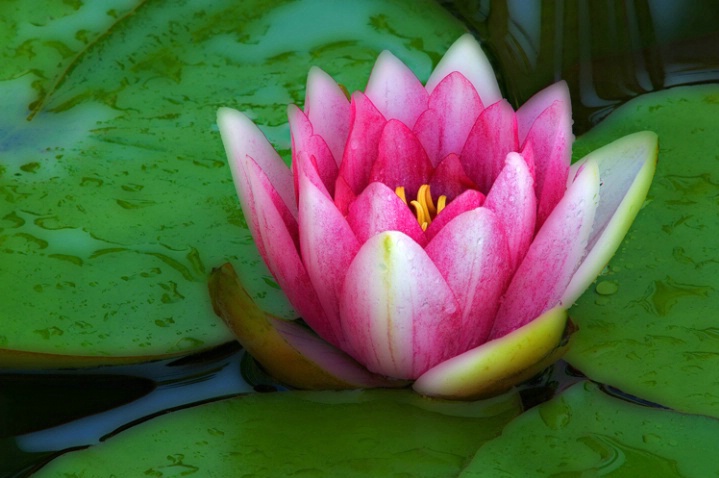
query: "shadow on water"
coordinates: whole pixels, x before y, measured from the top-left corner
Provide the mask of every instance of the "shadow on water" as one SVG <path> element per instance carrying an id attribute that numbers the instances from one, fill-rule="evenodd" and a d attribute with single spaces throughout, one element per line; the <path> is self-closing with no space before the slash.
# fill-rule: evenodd
<path id="1" fill-rule="evenodd" d="M 81 448 L 98 443 L 131 422 L 139 421 L 171 409 L 253 391 L 252 387 L 242 379 L 240 364 L 243 353 L 238 344 L 230 343 L 211 350 L 177 359 L 125 366 L 112 366 L 81 369 L 34 371 L 4 371 L 0 376 L 0 477 L 20 477 L 27 476 L 61 452 Z"/>

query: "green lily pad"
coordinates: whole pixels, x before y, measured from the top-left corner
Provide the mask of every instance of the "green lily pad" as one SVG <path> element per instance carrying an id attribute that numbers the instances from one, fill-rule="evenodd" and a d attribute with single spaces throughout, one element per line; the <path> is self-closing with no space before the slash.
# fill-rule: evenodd
<path id="1" fill-rule="evenodd" d="M 392 476 L 431 477 L 455 476 L 483 442 L 498 435 L 504 425 L 519 413 L 520 407 L 516 393 L 483 402 L 448 402 L 424 399 L 409 391 L 376 391 L 296 392 L 248 395 L 167 414 L 127 430 L 94 447 L 62 456 L 40 471 L 36 477 L 67 476 L 180 476 L 192 474 L 217 477 L 302 475 L 315 477 Z"/>
<path id="2" fill-rule="evenodd" d="M 719 182 L 719 137 L 716 126 L 719 115 L 719 85 L 676 88 L 643 96 L 624 105 L 593 130 L 575 143 L 574 154 L 578 157 L 618 137 L 640 130 L 652 130 L 658 134 L 660 147 L 657 171 L 646 202 L 625 240 L 604 273 L 569 312 L 580 328 L 572 337 L 567 360 L 591 378 L 642 398 L 679 410 L 719 417 L 719 275 L 719 223 L 717 219 Z"/>
<path id="3" fill-rule="evenodd" d="M 0 320 L 0 366 L 55 366 L 138 360 L 157 356 L 183 354 L 233 340 L 228 328 L 212 312 L 205 284 L 210 268 L 231 260 L 243 276 L 248 289 L 264 309 L 286 318 L 294 315 L 260 259 L 241 213 L 215 123 L 217 107 L 230 106 L 249 112 L 288 159 L 287 102 L 302 103 L 308 67 L 321 66 L 350 89 L 363 88 L 375 58 L 381 49 L 391 49 L 425 79 L 447 46 L 463 32 L 458 23 L 432 1 L 329 3 L 320 0 L 280 1 L 161 2 L 116 0 L 109 2 L 50 2 L 41 9 L 26 1 L 5 2 L 0 20 L 0 98 L 4 99 L 0 133 L 0 281 L 4 299 Z"/>
<path id="4" fill-rule="evenodd" d="M 672 477 L 677 476 L 717 476 L 719 468 L 714 450 L 719 430 L 719 421 L 708 417 L 690 416 L 666 410 L 648 408 L 610 397 L 598 390 L 596 385 L 586 382 L 574 386 L 557 397 L 525 413 L 506 427 L 499 438 L 492 440 L 481 447 L 471 463 L 459 476 L 463 478 L 484 477 L 553 476 L 558 477 L 581 476 L 605 476 L 634 478 L 640 476 Z M 509 450 L 521 450 L 521 454 Z"/>

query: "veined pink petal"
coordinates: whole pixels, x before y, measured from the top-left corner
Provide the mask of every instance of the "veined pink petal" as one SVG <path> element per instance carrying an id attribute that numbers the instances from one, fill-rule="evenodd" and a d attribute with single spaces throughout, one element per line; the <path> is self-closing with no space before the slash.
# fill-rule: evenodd
<path id="1" fill-rule="evenodd" d="M 323 185 L 306 155 L 301 155 L 299 170 L 300 177 L 299 218 L 300 242 L 303 261 L 320 302 L 324 308 L 326 324 L 321 324 L 324 334 L 316 329 L 314 322 L 305 316 L 307 323 L 328 341 L 340 347 L 344 345 L 339 313 L 339 296 L 347 269 L 360 247 L 354 233 L 332 200 L 323 189 Z M 331 334 L 327 335 L 327 328 L 331 329 Z"/>
<path id="2" fill-rule="evenodd" d="M 451 221 L 464 212 L 480 207 L 485 202 L 485 196 L 480 192 L 472 189 L 468 189 L 458 196 L 452 201 L 439 213 L 428 227 L 425 233 L 427 240 L 432 240 L 437 233 Z"/>
<path id="3" fill-rule="evenodd" d="M 476 183 L 480 190 L 486 194 L 504 166 L 504 162 L 508 153 L 518 150 L 517 125 L 514 111 L 506 100 L 501 100 L 484 109 L 473 126 L 460 156 L 461 161 L 468 176 Z"/>
<path id="4" fill-rule="evenodd" d="M 457 71 L 470 81 L 478 92 L 482 102 L 486 106 L 503 99 L 492 67 L 482 49 L 471 34 L 465 34 L 457 40 L 447 51 L 429 78 L 426 85 L 427 92 L 431 93 L 442 80 L 452 72 Z"/>
<path id="5" fill-rule="evenodd" d="M 446 196 L 448 201 L 451 201 L 467 189 L 476 189 L 477 187 L 466 174 L 460 160 L 458 155 L 452 153 L 443 159 L 437 166 L 429 183 L 432 196 L 435 202 L 440 195 Z"/>
<path id="6" fill-rule="evenodd" d="M 315 158 L 314 165 L 320 178 L 331 196 L 334 192 L 334 187 L 338 172 L 337 165 L 331 152 L 324 139 L 313 132 L 313 126 L 303 111 L 294 105 L 288 105 L 288 113 L 292 142 L 292 147 L 293 167 L 298 161 L 298 156 L 300 152 L 305 152 Z M 292 167 L 295 174 L 295 188 L 297 179 L 296 168 Z"/>
<path id="7" fill-rule="evenodd" d="M 394 230 L 402 232 L 422 246 L 426 244 L 424 233 L 413 212 L 397 195 L 394 190 L 379 182 L 372 182 L 350 206 L 347 220 L 360 243 L 366 242 L 370 237 L 385 231 Z"/>
<path id="8" fill-rule="evenodd" d="M 535 185 L 538 201 L 537 228 L 541 225 L 565 193 L 571 155 L 572 134 L 571 105 L 563 100 L 556 100 L 536 118 L 528 132 L 525 141 L 525 145 L 531 145 L 535 163 Z"/>
<path id="9" fill-rule="evenodd" d="M 304 318 L 317 333 L 331 341 L 334 337 L 316 292 L 299 254 L 296 232 L 288 230 L 288 212 L 281 212 L 284 205 L 264 172 L 255 161 L 248 157 L 244 165 L 248 179 L 245 184 L 249 187 L 249 195 L 253 221 L 253 236 L 268 268 L 287 297 L 290 303 L 299 315 Z"/>
<path id="10" fill-rule="evenodd" d="M 519 266 L 503 298 L 490 338 L 498 338 L 518 328 L 539 316 L 545 311 L 557 306 L 571 279 L 584 257 L 588 240 L 591 232 L 599 197 L 599 173 L 596 164 L 590 163 L 583 169 L 537 234 L 524 259 Z"/>
<path id="11" fill-rule="evenodd" d="M 350 122 L 350 104 L 345 94 L 335 81 L 327 73 L 316 67 L 312 67 L 308 73 L 304 110 L 313 127 L 314 133 L 322 137 L 327 144 L 335 160 L 337 167 L 340 164 L 349 132 Z"/>
<path id="12" fill-rule="evenodd" d="M 385 126 L 378 144 L 378 154 L 370 173 L 370 182 L 381 182 L 393 189 L 400 186 L 404 187 L 407 199 L 415 198 L 420 186 L 428 183 L 433 170 L 432 166 L 420 142 L 408 127 L 403 123 L 397 120 L 389 120 Z"/>
<path id="13" fill-rule="evenodd" d="M 402 122 L 410 128 L 412 128 L 420 114 L 427 109 L 429 95 L 415 75 L 407 66 L 388 51 L 383 51 L 377 59 L 370 76 L 365 92 L 368 97 L 387 120 L 396 119 Z"/>
<path id="14" fill-rule="evenodd" d="M 246 156 L 252 157 L 264 172 L 268 179 L 282 199 L 292 215 L 296 218 L 297 212 L 292 173 L 257 126 L 243 113 L 229 108 L 220 108 L 218 112 L 218 124 L 234 180 L 236 185 L 245 183 L 245 173 L 243 167 Z M 245 207 L 247 200 L 247 192 L 238 188 L 238 194 L 246 215 L 250 209 Z"/>
<path id="15" fill-rule="evenodd" d="M 499 221 L 494 212 L 484 207 L 480 207 L 461 214 L 439 231 L 425 249 L 427 253 L 449 285 L 460 305 L 462 333 L 457 336 L 461 353 L 484 342 L 491 331 L 501 295 L 505 289 L 512 270 L 509 263 L 507 239 Z"/>
<path id="16" fill-rule="evenodd" d="M 419 245 L 401 232 L 389 231 L 371 237 L 361 248 L 347 272 L 340 307 L 344 332 L 350 346 L 348 352 L 371 371 L 396 378 L 414 379 L 429 368 L 458 353 L 456 337 L 464 332 L 459 327 L 460 314 L 457 302 L 438 269 Z"/>
<path id="17" fill-rule="evenodd" d="M 434 167 L 449 154 L 454 153 L 458 155 L 462 150 L 471 129 L 484 107 L 473 85 L 460 72 L 452 72 L 439 83 L 430 96 L 429 101 L 429 107 L 419 118 L 413 129 L 426 151 Z"/>
<path id="18" fill-rule="evenodd" d="M 623 137 L 591 153 L 571 167 L 575 169 L 584 168 L 588 162 L 595 162 L 599 170 L 600 179 L 599 202 L 587 248 L 588 253 L 574 275 L 561 300 L 566 307 L 571 306 L 602 270 L 617 249 L 643 204 L 649 189 L 656 168 L 657 152 L 657 136 L 654 132 L 643 131 Z"/>
<path id="19" fill-rule="evenodd" d="M 512 270 L 516 270 L 519 263 L 523 258 L 534 236 L 536 215 L 536 200 L 533 181 L 529 168 L 520 153 L 508 153 L 505 165 L 487 196 L 484 206 L 494 211 L 497 216 L 502 228 L 507 234 L 509 249 L 508 259 Z"/>
<path id="20" fill-rule="evenodd" d="M 353 92 L 351 106 L 351 117 L 350 130 L 339 171 L 339 175 L 350 188 L 355 195 L 359 194 L 369 182 L 370 171 L 377 156 L 377 148 L 381 134 L 387 121 L 368 97 L 361 92 Z"/>
<path id="21" fill-rule="evenodd" d="M 516 111 L 519 137 L 520 143 L 524 143 L 527 135 L 533 124 L 542 113 L 555 102 L 558 101 L 563 105 L 565 114 L 571 119 L 571 105 L 570 94 L 566 82 L 562 80 L 547 87 L 535 94 Z"/>

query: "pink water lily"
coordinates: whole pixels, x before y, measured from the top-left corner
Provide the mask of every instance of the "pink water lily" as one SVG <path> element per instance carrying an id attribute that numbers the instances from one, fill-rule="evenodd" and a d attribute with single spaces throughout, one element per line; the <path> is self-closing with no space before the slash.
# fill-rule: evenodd
<path id="1" fill-rule="evenodd" d="M 462 391 L 492 375 L 491 362 L 520 360 L 505 349 L 487 362 L 487 354 L 510 336 L 520 355 L 532 352 L 524 335 L 545 333 L 527 326 L 545 316 L 561 332 L 567 316 L 563 313 L 595 278 L 613 254 L 643 202 L 653 174 L 656 155 L 656 136 L 646 131 L 625 137 L 595 152 L 571 167 L 572 123 L 568 88 L 560 81 L 537 94 L 516 111 L 501 96 L 495 76 L 481 48 L 470 35 L 463 36 L 449 49 L 424 86 L 405 65 L 388 51 L 379 56 L 364 92 L 354 92 L 349 99 L 334 80 L 316 67 L 309 72 L 304 110 L 290 104 L 288 111 L 292 140 L 292 168 L 288 168 L 258 128 L 243 113 L 222 108 L 218 121 L 244 213 L 261 255 L 298 314 L 339 355 L 348 355 L 368 370 L 368 375 L 415 381 L 415 389 L 428 395 L 471 397 Z M 543 353 L 526 360 L 538 361 L 548 355 Z"/>

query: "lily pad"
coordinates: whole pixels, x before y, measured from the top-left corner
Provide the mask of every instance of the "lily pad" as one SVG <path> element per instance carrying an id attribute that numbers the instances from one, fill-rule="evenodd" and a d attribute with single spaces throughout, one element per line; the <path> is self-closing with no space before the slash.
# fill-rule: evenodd
<path id="1" fill-rule="evenodd" d="M 345 477 L 388 476 L 436 477 L 455 476 L 480 445 L 499 434 L 503 426 L 520 412 L 517 394 L 510 394 L 485 402 L 448 402 L 424 399 L 409 391 L 376 391 L 297 392 L 246 395 L 167 414 L 126 430 L 98 445 L 85 450 L 69 453 L 53 461 L 38 473 L 36 477 L 65 476 L 181 476 L 195 473 L 199 476 L 227 477 L 248 476 L 288 476 L 292 475 Z"/>
<path id="2" fill-rule="evenodd" d="M 597 127 L 575 143 L 574 152 L 577 157 L 618 137 L 640 130 L 652 130 L 659 135 L 660 149 L 656 174 L 645 204 L 626 238 L 604 273 L 569 312 L 580 328 L 572 337 L 567 360 L 591 378 L 642 398 L 677 410 L 719 417 L 719 273 L 719 223 L 717 219 L 719 175 L 719 138 L 716 127 L 719 116 L 719 85 L 676 88 L 643 96 L 624 105 Z"/>
<path id="3" fill-rule="evenodd" d="M 480 477 L 555 476 L 605 476 L 620 477 L 655 476 L 659 477 L 680 476 L 716 476 L 719 472 L 714 449 L 719 430 L 719 421 L 706 417 L 690 416 L 666 410 L 653 409 L 633 404 L 608 396 L 599 390 L 596 385 L 586 382 L 574 386 L 557 397 L 525 413 L 506 427 L 499 438 L 492 440 L 481 447 L 471 463 L 459 476 L 463 478 Z M 507 452 L 521 449 L 521 455 Z"/>
<path id="4" fill-rule="evenodd" d="M 23 1 L 5 3 L 0 21 L 1 62 L 0 89 L 4 112 L 0 121 L 0 282 L 4 297 L 0 323 L 0 366 L 62 366 L 137 360 L 192 352 L 232 340 L 229 330 L 212 311 L 205 286 L 210 268 L 232 260 L 262 308 L 287 318 L 294 315 L 260 259 L 243 219 L 215 126 L 216 108 L 226 105 L 249 111 L 280 150 L 289 151 L 286 103 L 303 103 L 306 74 L 311 65 L 321 66 L 351 89 L 362 88 L 378 52 L 389 47 L 425 79 L 439 56 L 462 31 L 458 23 L 433 2 L 367 0 L 349 5 L 316 0 L 284 1 L 159 2 L 118 0 L 110 2 L 51 2 L 42 9 Z"/>

